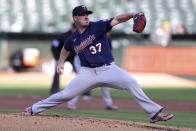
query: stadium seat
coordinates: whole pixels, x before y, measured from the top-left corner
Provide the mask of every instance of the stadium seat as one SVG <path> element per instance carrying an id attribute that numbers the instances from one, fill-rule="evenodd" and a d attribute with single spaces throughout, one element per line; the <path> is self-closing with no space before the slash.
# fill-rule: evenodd
<path id="1" fill-rule="evenodd" d="M 189 33 L 196 33 L 196 26 L 193 24 L 196 23 L 196 0 L 141 0 L 142 1 L 134 0 L 114 0 L 110 1 L 104 0 L 65 0 L 28 0 L 14 0 L 10 1 L 6 0 L 0 0 L 0 26 L 2 31 L 21 32 L 32 32 L 36 31 L 45 32 L 60 32 L 66 30 L 72 22 L 72 17 L 71 12 L 74 7 L 82 4 L 86 5 L 96 13 L 90 16 L 92 20 L 103 19 L 112 17 L 115 15 L 127 12 L 136 12 L 141 11 L 145 13 L 147 20 L 147 24 L 144 33 L 150 34 L 152 31 L 160 25 L 163 20 L 166 20 L 170 22 L 172 26 L 172 33 L 177 35 L 177 22 L 181 21 Z M 132 27 L 131 22 L 129 22 L 114 28 L 114 31 L 118 31 L 128 33 L 133 33 L 126 27 Z"/>

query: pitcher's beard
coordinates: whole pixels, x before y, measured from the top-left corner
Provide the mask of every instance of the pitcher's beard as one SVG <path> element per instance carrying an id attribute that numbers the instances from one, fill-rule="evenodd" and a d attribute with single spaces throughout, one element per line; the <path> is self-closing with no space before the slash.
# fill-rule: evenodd
<path id="1" fill-rule="evenodd" d="M 89 23 L 90 22 L 86 23 L 83 25 L 81 26 L 84 28 L 88 27 L 89 25 Z"/>
<path id="2" fill-rule="evenodd" d="M 89 23 L 85 25 L 81 25 L 82 28 L 87 28 L 89 25 Z"/>

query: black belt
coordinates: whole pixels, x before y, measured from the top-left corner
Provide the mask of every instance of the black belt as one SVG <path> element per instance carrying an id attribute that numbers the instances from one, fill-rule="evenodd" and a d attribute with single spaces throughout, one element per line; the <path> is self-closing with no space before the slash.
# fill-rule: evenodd
<path id="1" fill-rule="evenodd" d="M 105 66 L 109 66 L 114 64 L 114 62 L 110 62 L 112 63 L 106 63 L 102 65 L 95 66 L 91 65 L 93 66 L 89 65 L 84 65 L 84 67 L 95 68 Z"/>

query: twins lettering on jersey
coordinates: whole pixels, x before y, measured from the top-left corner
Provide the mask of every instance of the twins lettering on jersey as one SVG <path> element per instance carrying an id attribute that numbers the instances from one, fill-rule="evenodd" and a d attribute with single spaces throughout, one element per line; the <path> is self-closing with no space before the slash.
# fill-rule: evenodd
<path id="1" fill-rule="evenodd" d="M 77 54 L 82 52 L 83 49 L 92 43 L 95 39 L 96 38 L 94 34 L 92 35 L 91 35 L 86 39 L 79 44 L 80 45 L 74 46 L 74 49 Z"/>

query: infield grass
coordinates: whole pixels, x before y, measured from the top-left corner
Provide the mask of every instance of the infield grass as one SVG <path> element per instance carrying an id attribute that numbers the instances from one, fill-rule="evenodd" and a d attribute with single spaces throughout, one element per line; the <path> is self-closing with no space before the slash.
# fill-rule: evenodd
<path id="1" fill-rule="evenodd" d="M 51 110 L 53 109 L 46 111 L 43 113 L 61 114 L 77 116 L 84 116 L 102 118 L 131 121 L 148 123 L 148 118 L 146 114 L 142 111 L 138 111 L 130 110 L 132 111 L 122 110 L 117 111 L 95 110 L 78 110 L 74 111 L 64 110 Z M 196 88 L 167 88 L 158 88 L 160 87 L 154 88 L 148 87 L 147 89 L 146 87 L 142 89 L 144 90 L 144 91 L 151 99 L 156 100 L 180 101 L 196 101 Z M 41 86 L 19 85 L 1 85 L 0 83 L 0 96 L 48 96 L 50 87 L 46 86 Z M 171 126 L 183 127 L 194 128 L 196 129 L 196 112 L 172 112 L 171 110 L 171 113 L 175 113 L 175 117 L 171 120 L 167 122 L 160 122 L 156 124 Z M 111 94 L 113 98 L 132 98 L 132 96 L 126 91 L 114 89 L 110 89 Z M 97 97 L 101 97 L 101 93 L 100 88 L 97 88 L 92 90 L 92 94 Z M 8 110 L 0 110 L 0 112 L 5 113 L 18 113 L 22 111 L 17 110 L 12 110 L 6 109 Z"/>
<path id="2" fill-rule="evenodd" d="M 147 115 L 143 111 L 127 110 L 110 111 L 102 110 L 77 110 L 73 111 L 67 110 L 52 110 L 52 109 L 44 112 L 42 113 L 49 114 L 53 114 L 75 116 L 82 116 L 89 117 L 102 118 L 118 120 L 132 121 L 136 122 L 149 123 Z M 175 112 L 169 111 L 175 115 L 175 117 L 169 121 L 165 122 L 159 122 L 155 124 L 170 126 L 183 127 L 189 128 L 193 128 L 196 129 L 196 112 Z M 22 111 L 16 110 L 0 110 L 1 113 L 19 113 Z"/>
<path id="3" fill-rule="evenodd" d="M 160 100 L 179 101 L 196 101 L 196 94 L 195 96 L 196 91 L 196 87 L 194 88 L 172 88 L 174 87 L 161 88 L 157 87 L 157 88 L 146 87 L 142 89 L 144 90 L 144 91 L 151 99 L 156 100 Z M 14 85 L 16 86 L 10 85 L 1 85 L 0 83 L 0 96 L 48 96 L 50 87 L 46 86 L 41 86 L 23 85 Z M 129 94 L 129 92 L 123 90 L 113 89 L 110 88 L 111 96 L 114 98 L 132 98 L 132 95 Z M 97 89 L 93 89 L 92 92 L 93 96 L 100 97 L 101 97 L 101 93 L 100 88 L 95 88 Z M 60 88 L 63 89 L 63 87 Z"/>

